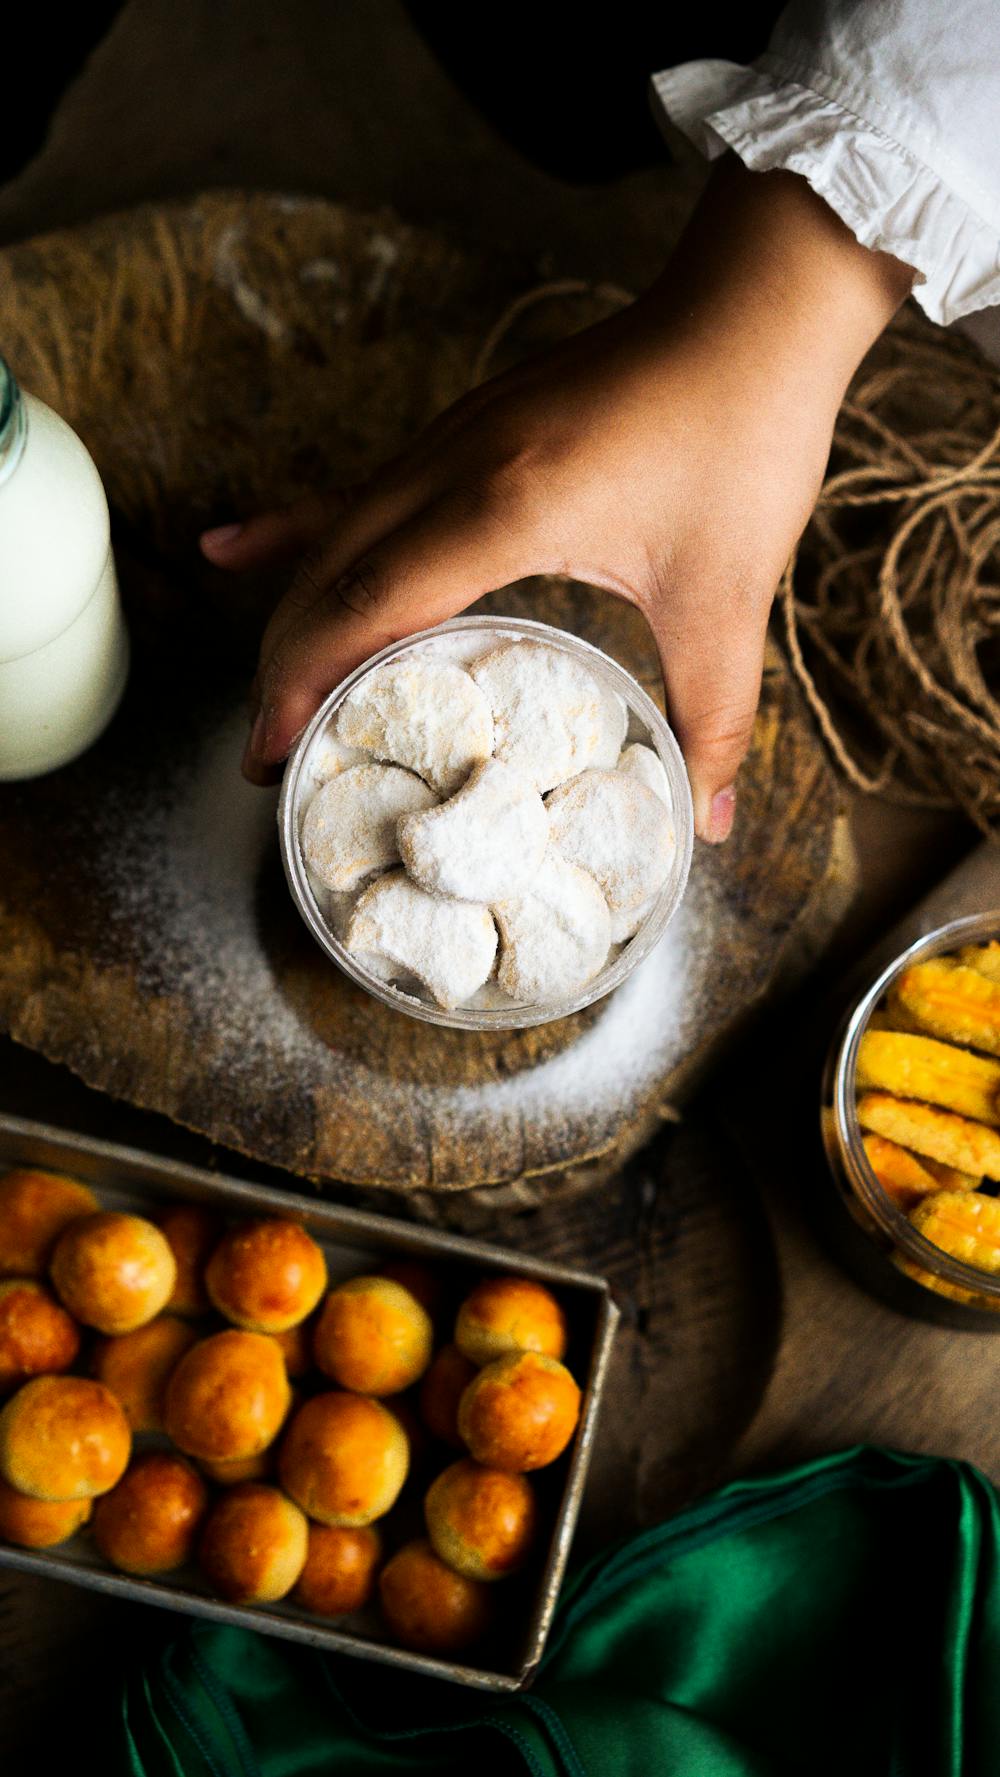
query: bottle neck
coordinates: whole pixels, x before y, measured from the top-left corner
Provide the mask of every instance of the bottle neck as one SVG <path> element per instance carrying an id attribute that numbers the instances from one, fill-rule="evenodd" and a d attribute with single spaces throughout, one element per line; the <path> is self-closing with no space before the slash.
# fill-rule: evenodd
<path id="1" fill-rule="evenodd" d="M 19 386 L 4 360 L 0 357 L 0 488 L 14 472 L 24 449 L 27 431 L 27 417 Z"/>

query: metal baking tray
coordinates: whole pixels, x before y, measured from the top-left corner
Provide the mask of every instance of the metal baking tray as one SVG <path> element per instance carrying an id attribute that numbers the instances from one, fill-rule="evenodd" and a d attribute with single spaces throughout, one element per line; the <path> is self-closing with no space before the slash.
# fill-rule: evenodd
<path id="1" fill-rule="evenodd" d="M 295 1215 L 324 1247 L 332 1279 L 344 1278 L 394 1254 L 438 1262 L 464 1284 L 489 1271 L 515 1272 L 553 1285 L 566 1309 L 571 1334 L 568 1360 L 583 1390 L 580 1422 L 568 1455 L 535 1476 L 552 1530 L 544 1557 L 533 1564 L 529 1578 L 501 1582 L 512 1604 L 511 1617 L 484 1656 L 491 1664 L 467 1664 L 409 1652 L 383 1640 L 376 1613 L 341 1619 L 334 1628 L 286 1600 L 271 1606 L 241 1607 L 222 1603 L 207 1590 L 196 1569 L 184 1568 L 167 1581 L 135 1579 L 106 1567 L 83 1531 L 53 1550 L 27 1551 L 0 1543 L 0 1566 L 65 1580 L 105 1593 L 299 1641 L 319 1649 L 348 1654 L 498 1692 L 516 1691 L 528 1684 L 541 1658 L 564 1575 L 590 1460 L 600 1399 L 618 1315 L 604 1278 L 480 1242 L 194 1168 L 132 1148 L 68 1133 L 42 1124 L 0 1115 L 0 1173 L 19 1165 L 66 1172 L 91 1185 L 103 1206 L 145 1213 L 176 1200 L 204 1203 L 231 1215 Z M 417 1518 L 406 1534 L 421 1532 Z"/>

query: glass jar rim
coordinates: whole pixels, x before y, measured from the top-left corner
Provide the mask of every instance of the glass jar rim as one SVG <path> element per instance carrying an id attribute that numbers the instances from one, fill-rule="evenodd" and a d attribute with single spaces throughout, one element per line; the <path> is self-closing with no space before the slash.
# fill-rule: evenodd
<path id="1" fill-rule="evenodd" d="M 277 812 L 282 863 L 292 899 L 317 943 L 343 972 L 383 1003 L 423 1021 L 454 1029 L 509 1030 L 529 1028 L 571 1015 L 615 991 L 654 949 L 683 899 L 693 855 L 694 822 L 690 785 L 680 748 L 669 724 L 634 676 L 598 647 L 555 625 L 516 616 L 460 616 L 396 641 L 368 659 L 331 692 L 300 736 L 286 765 Z M 668 776 L 677 843 L 671 873 L 647 919 L 614 962 L 577 993 L 556 1005 L 502 1009 L 458 1007 L 448 1011 L 390 987 L 373 975 L 339 942 L 319 913 L 307 879 L 297 840 L 298 787 L 304 762 L 317 733 L 356 683 L 374 668 L 407 649 L 447 635 L 478 631 L 508 634 L 515 639 L 536 639 L 589 656 L 646 724 Z"/>
<path id="2" fill-rule="evenodd" d="M 863 1148 L 863 1133 L 856 1109 L 856 1077 L 858 1050 L 870 1018 L 894 979 L 909 965 L 943 953 L 963 942 L 980 942 L 1000 938 L 1000 910 L 957 918 L 919 937 L 881 970 L 852 1009 L 840 1044 L 834 1068 L 832 1103 L 838 1154 L 853 1191 L 882 1232 L 920 1268 L 977 1295 L 1000 1302 L 1000 1277 L 951 1256 L 920 1233 L 880 1184 Z"/>

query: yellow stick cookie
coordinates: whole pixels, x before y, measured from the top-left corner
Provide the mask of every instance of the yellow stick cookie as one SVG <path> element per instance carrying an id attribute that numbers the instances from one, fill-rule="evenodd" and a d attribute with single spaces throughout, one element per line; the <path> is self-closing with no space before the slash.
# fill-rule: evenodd
<path id="1" fill-rule="evenodd" d="M 900 1099 L 882 1091 L 867 1091 L 858 1099 L 857 1114 L 862 1127 L 965 1173 L 1000 1181 L 1000 1135 L 995 1130 L 946 1110 L 911 1100 Z"/>
<path id="2" fill-rule="evenodd" d="M 975 1181 L 971 1177 L 967 1188 L 956 1182 L 965 1176 L 952 1167 L 940 1167 L 933 1159 L 928 1166 L 913 1153 L 885 1137 L 868 1135 L 860 1137 L 874 1174 L 886 1195 L 903 1208 L 908 1208 L 919 1200 L 945 1188 L 945 1181 L 938 1176 L 943 1171 L 948 1174 L 948 1185 L 955 1191 L 972 1188 Z"/>
<path id="3" fill-rule="evenodd" d="M 980 1193 L 942 1192 L 923 1200 L 910 1213 L 910 1222 L 924 1237 L 952 1256 L 991 1274 L 1000 1273 L 1000 1201 Z"/>
<path id="4" fill-rule="evenodd" d="M 877 1087 L 906 1098 L 925 1100 L 994 1126 L 1000 1126 L 1000 1111 L 997 1100 L 1000 1089 L 1000 1062 L 930 1037 L 869 1029 L 863 1036 L 858 1049 L 857 1082 L 860 1088 Z"/>
<path id="5" fill-rule="evenodd" d="M 931 1035 L 985 1050 L 990 1054 L 1000 1055 L 1000 983 L 992 981 L 979 971 L 962 965 L 953 966 L 942 959 L 913 965 L 901 972 L 890 992 L 890 1006 L 898 1007 Z"/>
<path id="6" fill-rule="evenodd" d="M 1000 983 L 1000 943 L 992 941 L 984 946 L 963 946 L 957 954 L 958 962 L 962 965 L 975 969 L 992 981 Z"/>

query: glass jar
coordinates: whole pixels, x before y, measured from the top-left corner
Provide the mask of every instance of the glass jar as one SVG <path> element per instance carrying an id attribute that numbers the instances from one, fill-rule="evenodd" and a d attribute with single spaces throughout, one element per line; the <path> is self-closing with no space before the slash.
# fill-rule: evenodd
<path id="1" fill-rule="evenodd" d="M 881 1186 L 866 1155 L 856 1108 L 858 1050 L 865 1033 L 897 976 L 909 966 L 969 945 L 982 944 L 1000 937 L 1000 910 L 953 920 L 917 940 L 885 967 L 849 1011 L 829 1054 L 823 1082 L 821 1121 L 823 1143 L 837 1191 L 833 1218 L 824 1218 L 840 1255 L 860 1282 L 901 1312 L 966 1330 L 1000 1331 L 1000 1275 L 995 1276 L 952 1256 L 924 1237 Z M 923 1283 L 912 1271 L 923 1274 Z"/>
<path id="2" fill-rule="evenodd" d="M 86 448 L 65 421 L 36 397 L 22 392 L 6 364 L 0 358 L 0 781 L 23 779 L 49 772 L 77 757 L 94 742 L 110 720 L 121 697 L 128 672 L 128 648 L 111 548 L 108 505 L 98 472 Z"/>
<path id="3" fill-rule="evenodd" d="M 656 946 L 681 902 L 690 870 L 694 832 L 692 800 L 686 769 L 677 741 L 659 710 L 634 678 L 601 650 L 558 628 L 535 621 L 501 617 L 460 617 L 388 646 L 345 679 L 325 701 L 299 739 L 285 769 L 278 812 L 279 834 L 285 875 L 295 904 L 316 941 L 343 971 L 381 1001 L 425 1022 L 468 1030 L 507 1030 L 537 1026 L 580 1010 L 620 986 Z M 675 847 L 668 877 L 638 931 L 588 983 L 559 1002 L 445 1009 L 434 1002 L 396 988 L 370 972 L 357 957 L 348 952 L 325 919 L 308 878 L 299 842 L 304 790 L 309 784 L 309 752 L 349 692 L 372 670 L 408 650 L 437 644 L 446 637 L 447 659 L 468 660 L 489 651 L 491 645 L 509 640 L 533 640 L 563 651 L 624 700 L 630 717 L 626 745 L 638 739 L 654 749 L 667 775 Z"/>

